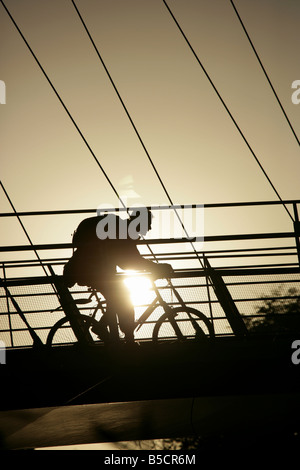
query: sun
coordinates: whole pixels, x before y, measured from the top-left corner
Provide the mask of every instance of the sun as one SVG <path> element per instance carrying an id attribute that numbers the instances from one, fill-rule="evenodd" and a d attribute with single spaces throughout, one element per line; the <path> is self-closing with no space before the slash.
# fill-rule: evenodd
<path id="1" fill-rule="evenodd" d="M 134 306 L 136 306 L 150 303 L 154 297 L 154 293 L 152 289 L 152 284 L 150 279 L 142 275 L 138 275 L 135 271 L 126 271 L 126 279 L 123 280 L 125 284 L 129 290 L 132 302 Z"/>

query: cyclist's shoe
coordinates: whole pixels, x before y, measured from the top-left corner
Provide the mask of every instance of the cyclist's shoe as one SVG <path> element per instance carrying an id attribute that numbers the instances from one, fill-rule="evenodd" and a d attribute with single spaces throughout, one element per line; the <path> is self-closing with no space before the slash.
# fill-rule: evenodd
<path id="1" fill-rule="evenodd" d="M 93 325 L 91 329 L 92 332 L 96 334 L 99 338 L 101 340 L 105 342 L 109 341 L 110 337 L 107 327 L 106 327 L 101 321 L 94 324 Z"/>
<path id="2" fill-rule="evenodd" d="M 125 334 L 125 343 L 128 344 L 135 344 L 134 336 L 133 333 L 128 333 L 130 334 Z"/>

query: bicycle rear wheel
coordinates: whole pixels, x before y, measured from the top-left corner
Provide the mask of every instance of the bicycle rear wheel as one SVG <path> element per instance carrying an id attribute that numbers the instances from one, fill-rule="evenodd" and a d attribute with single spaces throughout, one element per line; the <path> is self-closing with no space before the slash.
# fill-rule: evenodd
<path id="1" fill-rule="evenodd" d="M 182 341 L 190 339 L 199 340 L 203 340 L 214 337 L 214 330 L 211 321 L 201 312 L 193 308 L 185 307 L 178 307 L 172 309 L 170 313 L 164 313 L 156 323 L 153 331 L 152 340 L 156 343 L 176 338 L 177 340 Z"/>
<path id="2" fill-rule="evenodd" d="M 46 346 L 49 347 L 56 344 L 67 344 L 74 343 L 78 342 L 78 341 L 70 325 L 69 320 L 65 317 L 63 317 L 54 324 L 49 333 L 46 342 Z M 86 315 L 81 314 L 80 319 L 83 323 L 84 329 L 85 327 L 87 332 L 89 329 L 95 327 L 96 329 L 99 322 L 92 318 Z M 95 341 L 97 338 L 95 335 Z"/>

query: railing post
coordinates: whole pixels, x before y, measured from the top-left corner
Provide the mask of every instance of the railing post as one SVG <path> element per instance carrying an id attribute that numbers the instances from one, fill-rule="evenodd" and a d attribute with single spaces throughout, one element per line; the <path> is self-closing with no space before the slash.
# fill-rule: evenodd
<path id="1" fill-rule="evenodd" d="M 13 334 L 11 318 L 10 306 L 9 301 L 8 292 L 4 289 L 6 297 L 6 301 L 7 311 L 9 326 L 9 330 L 11 345 L 11 347 L 14 347 L 13 340 Z M 6 282 L 6 273 L 5 264 L 3 261 L 2 265 L 3 277 L 5 284 Z"/>
<path id="2" fill-rule="evenodd" d="M 224 281 L 217 271 L 214 270 L 210 265 L 208 260 L 204 255 L 205 269 L 210 279 L 217 298 L 220 304 L 223 309 L 227 319 L 231 327 L 234 334 L 238 337 L 245 337 L 248 335 L 248 331 L 243 319 L 238 310 Z"/>
<path id="3" fill-rule="evenodd" d="M 210 288 L 209 283 L 210 285 L 209 278 L 209 277 L 205 268 L 205 264 L 206 256 L 204 252 L 203 253 L 203 258 L 204 264 L 203 262 L 205 276 L 206 286 L 207 295 L 210 314 L 210 319 L 212 324 L 213 330 L 215 333 L 214 322 L 213 313 L 211 299 L 210 292 Z"/>
<path id="4" fill-rule="evenodd" d="M 65 285 L 61 277 L 57 276 L 54 271 L 51 265 L 48 265 L 48 268 L 51 274 L 55 288 L 57 292 L 58 298 L 62 307 L 66 317 L 69 321 L 72 329 L 79 343 L 83 345 L 93 345 L 94 343 L 93 339 L 89 331 L 89 329 L 85 328 L 83 323 L 81 320 L 81 316 L 76 304 L 69 290 Z"/>
<path id="5" fill-rule="evenodd" d="M 298 212 L 297 207 L 297 203 L 294 202 L 293 204 L 294 216 L 294 226 L 295 238 L 297 250 L 299 266 L 300 269 L 300 224 Z"/>

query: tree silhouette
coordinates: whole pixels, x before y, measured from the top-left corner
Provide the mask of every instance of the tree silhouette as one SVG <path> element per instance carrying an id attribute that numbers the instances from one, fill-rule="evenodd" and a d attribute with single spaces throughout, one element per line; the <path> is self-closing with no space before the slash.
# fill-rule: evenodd
<path id="1" fill-rule="evenodd" d="M 142 441 L 135 441 L 135 445 L 136 445 L 138 449 L 145 450 L 165 450 L 172 451 L 181 450 L 185 451 L 198 450 L 202 445 L 202 441 L 201 437 L 194 436 L 196 437 L 187 437 L 177 438 L 161 439 Z"/>
<path id="2" fill-rule="evenodd" d="M 273 291 L 270 296 L 265 298 L 260 305 L 256 306 L 256 315 L 253 317 L 244 317 L 244 320 L 249 331 L 256 334 L 286 334 L 299 331 L 300 333 L 300 291 L 293 287 L 286 290 L 286 292 L 283 286 Z"/>

